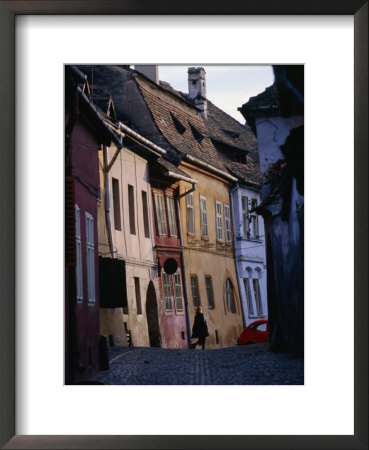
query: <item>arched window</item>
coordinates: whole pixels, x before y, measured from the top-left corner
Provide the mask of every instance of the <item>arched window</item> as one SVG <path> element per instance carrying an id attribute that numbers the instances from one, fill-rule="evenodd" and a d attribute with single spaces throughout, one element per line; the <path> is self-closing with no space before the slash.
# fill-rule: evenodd
<path id="1" fill-rule="evenodd" d="M 236 313 L 235 299 L 233 285 L 230 279 L 228 277 L 226 281 L 225 292 L 226 298 L 227 308 L 230 313 Z"/>

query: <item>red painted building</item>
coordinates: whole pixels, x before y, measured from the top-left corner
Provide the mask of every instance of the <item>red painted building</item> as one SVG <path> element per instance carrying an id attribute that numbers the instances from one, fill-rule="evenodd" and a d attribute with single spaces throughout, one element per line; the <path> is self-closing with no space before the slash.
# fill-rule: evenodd
<path id="1" fill-rule="evenodd" d="M 77 69 L 71 66 L 66 66 L 65 111 L 65 305 L 65 384 L 87 380 L 99 370 L 99 346 L 100 342 L 99 321 L 99 284 L 97 242 L 97 203 L 100 191 L 99 180 L 99 166 L 98 151 L 102 144 L 108 144 L 113 139 L 117 139 L 102 121 L 96 109 L 90 101 L 88 84 L 83 74 Z"/>
<path id="2" fill-rule="evenodd" d="M 185 282 L 185 278 L 183 259 L 183 248 L 181 240 L 181 226 L 178 205 L 179 187 L 178 189 L 179 180 L 187 181 L 189 185 L 189 191 L 194 189 L 196 181 L 191 179 L 188 175 L 163 158 L 150 166 L 150 180 L 152 193 L 155 239 L 155 247 L 158 266 L 160 293 L 160 336 L 150 332 L 150 345 L 159 345 L 165 348 L 188 348 L 190 340 L 190 332 L 187 289 Z"/>

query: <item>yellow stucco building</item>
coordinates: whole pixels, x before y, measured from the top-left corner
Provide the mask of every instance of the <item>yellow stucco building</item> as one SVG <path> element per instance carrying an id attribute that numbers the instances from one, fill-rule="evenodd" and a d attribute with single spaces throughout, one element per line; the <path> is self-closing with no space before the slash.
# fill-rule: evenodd
<path id="1" fill-rule="evenodd" d="M 233 238 L 230 209 L 231 205 L 229 192 L 230 182 L 226 174 L 220 175 L 211 172 L 209 168 L 202 168 L 198 165 L 183 162 L 181 166 L 191 177 L 198 180 L 197 189 L 181 199 L 180 208 L 186 277 L 190 317 L 193 324 L 196 307 L 201 306 L 208 324 L 209 333 L 206 348 L 215 348 L 236 345 L 237 338 L 243 329 L 242 315 L 234 257 Z M 184 184 L 180 187 L 182 195 L 188 187 Z"/>

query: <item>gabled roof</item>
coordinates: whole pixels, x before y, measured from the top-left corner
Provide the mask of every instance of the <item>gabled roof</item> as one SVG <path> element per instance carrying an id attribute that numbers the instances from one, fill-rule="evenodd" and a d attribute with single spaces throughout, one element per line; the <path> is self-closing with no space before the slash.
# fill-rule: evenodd
<path id="1" fill-rule="evenodd" d="M 261 183 L 256 139 L 251 130 L 234 119 L 207 99 L 207 118 L 202 117 L 202 112 L 186 94 L 172 88 L 169 83 L 161 82 L 157 84 L 138 71 L 126 67 L 112 66 L 81 66 L 93 81 L 93 95 L 105 97 L 97 101 L 105 113 L 109 115 L 107 98 L 111 93 L 114 100 L 117 121 L 122 122 L 131 129 L 167 151 L 165 158 L 177 167 L 184 158 L 199 166 L 206 167 L 210 170 L 229 180 L 235 181 L 235 176 L 253 184 L 257 182 Z M 146 108 L 135 110 L 137 114 L 150 114 L 152 121 L 145 121 L 131 113 L 132 108 Z M 138 102 L 129 103 L 129 95 L 135 95 Z"/>
<path id="2" fill-rule="evenodd" d="M 135 79 L 145 102 L 158 129 L 169 143 L 177 152 L 187 154 L 207 162 L 220 170 L 226 170 L 221 157 L 212 143 L 207 131 L 200 111 L 189 103 L 185 104 L 179 101 L 165 90 L 154 84 L 138 76 Z M 179 132 L 172 117 L 173 116 L 182 124 L 185 129 L 183 133 Z"/>
<path id="3" fill-rule="evenodd" d="M 211 165 L 219 170 L 240 178 L 244 181 L 248 181 L 252 184 L 261 184 L 261 178 L 258 159 L 257 141 L 252 131 L 207 100 L 208 112 L 206 119 L 201 115 L 201 111 L 188 99 L 188 95 L 173 89 L 168 83 L 162 82 L 158 85 L 137 73 L 135 79 L 144 100 L 159 131 L 172 147 L 179 153 L 191 156 Z M 246 155 L 248 155 L 246 164 L 232 162 L 230 153 L 235 151 L 244 155 L 246 163 Z M 221 143 L 222 151 L 218 150 Z"/>

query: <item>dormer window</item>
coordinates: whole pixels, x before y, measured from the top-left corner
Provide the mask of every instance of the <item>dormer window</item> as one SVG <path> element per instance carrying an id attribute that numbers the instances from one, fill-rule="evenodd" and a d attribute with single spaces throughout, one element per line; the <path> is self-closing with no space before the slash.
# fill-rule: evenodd
<path id="1" fill-rule="evenodd" d="M 204 137 L 200 131 L 194 126 L 190 123 L 190 127 L 193 135 L 196 140 L 196 141 L 201 142 L 204 138 Z"/>
<path id="2" fill-rule="evenodd" d="M 238 139 L 240 134 L 240 133 L 225 129 L 222 129 L 223 132 L 228 136 L 232 138 Z"/>
<path id="3" fill-rule="evenodd" d="M 181 133 L 182 135 L 185 132 L 186 128 L 181 122 L 174 114 L 170 112 L 171 117 L 177 131 Z"/>

